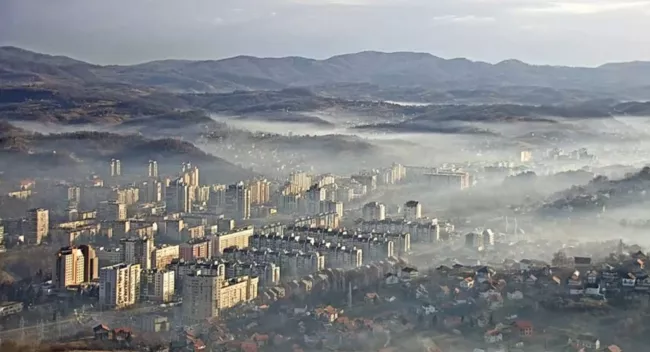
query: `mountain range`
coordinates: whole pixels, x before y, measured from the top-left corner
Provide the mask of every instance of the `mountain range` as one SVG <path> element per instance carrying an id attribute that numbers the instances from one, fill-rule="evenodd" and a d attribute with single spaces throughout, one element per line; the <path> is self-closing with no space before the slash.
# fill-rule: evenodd
<path id="1" fill-rule="evenodd" d="M 178 60 L 155 61 L 131 66 L 99 66 L 65 57 L 39 54 L 13 47 L 1 47 L 0 52 L 0 81 L 16 84 L 35 83 L 41 84 L 120 85 L 161 88 L 173 92 L 232 92 L 238 90 L 278 90 L 293 87 L 317 87 L 336 95 L 337 88 L 367 91 L 399 88 L 403 96 L 406 89 L 413 89 L 412 95 L 418 96 L 450 91 L 462 96 L 462 92 L 474 92 L 484 95 L 511 87 L 537 87 L 579 96 L 583 94 L 598 98 L 605 96 L 626 99 L 639 99 L 650 95 L 650 62 L 612 63 L 593 68 L 531 65 L 515 60 L 508 60 L 493 64 L 462 59 L 445 59 L 424 53 L 400 52 L 395 53 L 365 52 L 336 56 L 322 61 L 300 57 L 266 58 L 242 56 L 219 60 L 198 61 Z"/>
<path id="2" fill-rule="evenodd" d="M 252 172 L 198 149 L 196 140 L 210 145 L 200 145 L 238 164 L 245 155 L 258 155 L 250 146 L 272 151 L 283 162 L 318 159 L 324 156 L 348 157 L 355 161 L 383 155 L 372 141 L 343 135 L 338 132 L 401 132 L 463 134 L 501 137 L 502 141 L 520 141 L 533 144 L 557 143 L 566 140 L 601 138 L 610 128 L 614 115 L 650 116 L 650 87 L 650 63 L 640 62 L 609 64 L 593 68 L 537 66 L 513 60 L 492 64 L 461 59 L 443 59 L 429 54 L 364 52 L 317 60 L 297 57 L 275 58 L 238 57 L 209 61 L 163 60 L 128 66 L 96 65 L 66 57 L 41 54 L 13 47 L 0 47 L 0 124 L 0 166 L 23 164 L 22 170 L 52 167 L 64 172 L 71 166 L 100 165 L 113 156 L 138 165 L 151 158 L 168 161 L 171 168 L 186 160 L 214 166 L 214 177 L 235 180 L 250 176 Z M 256 133 L 233 127 L 230 122 L 250 124 L 283 123 L 310 125 L 303 131 L 315 128 L 331 134 L 321 136 L 291 136 L 263 131 Z M 505 134 L 499 130 L 519 122 L 527 123 L 523 129 Z M 17 129 L 30 124 L 41 126 L 40 134 Z M 641 137 L 626 132 L 614 138 Z M 604 121 L 608 123 L 604 128 L 593 127 Z"/>

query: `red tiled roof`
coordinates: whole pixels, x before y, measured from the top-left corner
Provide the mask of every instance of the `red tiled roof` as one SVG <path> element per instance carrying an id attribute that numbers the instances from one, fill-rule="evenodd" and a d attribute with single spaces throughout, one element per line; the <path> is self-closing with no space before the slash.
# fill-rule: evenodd
<path id="1" fill-rule="evenodd" d="M 609 346 L 608 347 L 608 351 L 613 352 L 621 352 L 621 349 L 616 345 L 611 345 Z"/>
<path id="2" fill-rule="evenodd" d="M 528 321 L 520 320 L 515 322 L 515 326 L 519 329 L 526 329 L 533 328 L 533 326 L 532 322 Z"/>

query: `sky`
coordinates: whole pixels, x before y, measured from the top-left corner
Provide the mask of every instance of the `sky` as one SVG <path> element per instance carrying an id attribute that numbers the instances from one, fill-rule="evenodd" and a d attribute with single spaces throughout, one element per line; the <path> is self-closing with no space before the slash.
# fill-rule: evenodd
<path id="1" fill-rule="evenodd" d="M 11 45 L 46 53 L 66 55 L 98 64 L 129 64 L 162 59 L 216 59 L 240 55 L 251 55 L 265 57 L 298 56 L 325 58 L 335 55 L 369 50 L 427 52 L 445 58 L 465 57 L 474 60 L 496 62 L 507 59 L 516 59 L 535 64 L 593 66 L 608 62 L 650 60 L 650 0 L 305 0 L 0 0 L 0 45 Z"/>

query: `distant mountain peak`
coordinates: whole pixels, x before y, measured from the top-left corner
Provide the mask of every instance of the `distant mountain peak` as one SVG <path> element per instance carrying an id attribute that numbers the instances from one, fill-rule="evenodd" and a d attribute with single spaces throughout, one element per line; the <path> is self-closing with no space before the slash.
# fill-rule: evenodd
<path id="1" fill-rule="evenodd" d="M 516 59 L 506 59 L 508 60 L 504 60 L 497 63 L 496 66 L 521 66 L 519 67 L 526 66 L 530 66 L 530 65 L 520 60 Z"/>

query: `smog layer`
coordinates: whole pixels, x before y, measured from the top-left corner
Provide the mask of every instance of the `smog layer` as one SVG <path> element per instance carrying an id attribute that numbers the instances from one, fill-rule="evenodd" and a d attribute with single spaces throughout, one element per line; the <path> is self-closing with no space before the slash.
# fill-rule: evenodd
<path id="1" fill-rule="evenodd" d="M 0 217 L 5 230 L 0 231 L 0 300 L 22 303 L 21 310 L 1 317 L 0 341 L 39 336 L 40 342 L 91 340 L 89 347 L 133 348 L 131 330 L 139 331 L 141 346 L 171 346 L 176 342 L 216 350 L 454 351 L 553 350 L 600 351 L 643 350 L 650 275 L 646 268 L 650 201 L 650 63 L 606 64 L 595 68 L 536 66 L 513 60 L 492 64 L 461 59 L 448 60 L 424 53 L 359 52 L 325 59 L 237 57 L 211 61 L 163 60 L 128 66 L 103 66 L 11 47 L 0 47 Z M 121 265 L 138 265 L 138 298 L 123 306 L 106 303 L 107 272 Z M 88 251 L 87 246 L 96 247 L 102 274 L 67 285 L 60 257 Z M 211 270 L 215 293 L 248 282 L 223 302 L 210 298 L 202 309 L 190 283 L 203 270 Z M 178 286 L 165 298 L 143 293 L 153 268 L 169 274 Z M 150 331 L 152 316 L 163 316 L 177 332 Z M 157 267 L 154 252 L 175 245 L 177 252 Z M 52 330 L 63 322 L 79 336 Z M 126 248 L 147 252 L 145 259 L 126 253 Z"/>

